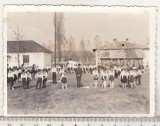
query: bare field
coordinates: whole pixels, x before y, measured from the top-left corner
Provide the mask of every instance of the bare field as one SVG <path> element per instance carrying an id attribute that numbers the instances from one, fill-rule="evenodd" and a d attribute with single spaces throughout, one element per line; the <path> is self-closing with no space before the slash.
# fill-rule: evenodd
<path id="1" fill-rule="evenodd" d="M 149 114 L 149 107 L 150 109 L 149 100 L 150 102 L 149 95 L 149 72 L 147 69 L 142 76 L 142 84 L 132 89 L 128 88 L 124 90 L 121 86 L 121 82 L 117 79 L 115 81 L 115 87 L 111 90 L 108 86 L 106 90 L 98 86 L 98 88 L 94 88 L 92 75 L 88 74 L 83 74 L 82 81 L 83 85 L 91 87 L 88 89 L 81 88 L 79 89 L 76 88 L 76 79 L 74 74 L 68 74 L 68 90 L 62 90 L 60 84 L 47 83 L 47 88 L 41 89 L 35 89 L 36 80 L 34 78 L 32 81 L 30 90 L 24 90 L 20 84 L 15 85 L 16 89 L 14 90 L 7 89 L 7 93 L 8 97 L 7 101 L 8 107 L 8 114 L 14 115 L 21 114 Z"/>

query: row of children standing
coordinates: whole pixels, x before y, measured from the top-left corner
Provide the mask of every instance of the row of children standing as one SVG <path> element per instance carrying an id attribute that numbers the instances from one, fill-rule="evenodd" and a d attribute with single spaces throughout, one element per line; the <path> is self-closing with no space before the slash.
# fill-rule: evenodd
<path id="1" fill-rule="evenodd" d="M 128 86 L 131 88 L 137 86 L 135 85 L 140 85 L 141 83 L 142 70 L 140 69 L 133 69 L 127 70 L 127 69 L 123 67 L 120 71 L 117 72 L 114 68 L 110 68 L 108 71 L 107 68 L 104 68 L 100 70 L 100 74 L 102 83 L 102 87 L 105 88 L 107 87 L 107 83 L 109 80 L 109 84 L 110 88 L 113 88 L 114 86 L 114 82 L 115 78 L 118 78 L 122 83 L 122 87 L 125 88 Z M 96 67 L 93 71 L 93 76 L 95 88 L 97 87 L 99 78 L 99 73 L 97 68 Z"/>
<path id="2" fill-rule="evenodd" d="M 30 87 L 32 78 L 36 78 L 37 79 L 36 86 L 36 90 L 39 86 L 40 90 L 41 88 L 45 88 L 46 87 L 47 75 L 47 71 L 45 68 L 43 71 L 39 69 L 37 73 L 35 75 L 31 74 L 31 71 L 27 69 L 14 67 L 12 68 L 8 68 L 7 71 L 7 82 L 10 86 L 10 89 L 13 90 L 14 90 L 15 85 L 18 81 L 18 83 L 22 83 L 23 90 L 24 89 L 29 89 Z"/>
<path id="3" fill-rule="evenodd" d="M 82 72 L 85 74 L 92 74 L 93 70 L 95 66 L 93 65 L 82 65 Z M 72 66 L 68 65 L 67 68 L 67 72 L 70 73 L 75 73 L 75 71 L 78 66 L 74 65 Z"/>
<path id="4" fill-rule="evenodd" d="M 110 69 L 108 72 L 107 69 L 104 69 L 103 73 L 101 72 L 102 87 L 105 88 L 107 87 L 107 82 L 109 79 L 109 84 L 110 88 L 113 88 L 114 86 L 114 74 L 115 74 L 113 69 Z M 96 87 L 97 89 L 99 77 L 99 73 L 97 68 L 96 67 L 93 71 L 93 76 L 95 89 Z"/>
<path id="5" fill-rule="evenodd" d="M 15 85 L 18 81 L 18 83 L 22 82 L 22 84 L 23 88 L 28 89 L 29 89 L 29 85 L 32 78 L 31 74 L 27 69 L 26 71 L 22 70 L 20 69 L 22 68 L 18 68 L 15 67 L 7 69 L 7 82 L 10 86 L 10 89 L 13 90 L 14 90 Z"/>
<path id="6" fill-rule="evenodd" d="M 67 71 L 66 68 L 63 66 L 59 67 L 61 68 L 57 67 L 59 68 L 57 69 L 58 68 L 53 66 L 51 70 L 52 76 L 52 83 L 55 84 L 57 83 L 57 74 L 61 75 L 60 76 L 60 81 L 62 85 L 62 89 L 67 89 L 68 88 L 67 83 L 67 73 L 66 75 Z"/>

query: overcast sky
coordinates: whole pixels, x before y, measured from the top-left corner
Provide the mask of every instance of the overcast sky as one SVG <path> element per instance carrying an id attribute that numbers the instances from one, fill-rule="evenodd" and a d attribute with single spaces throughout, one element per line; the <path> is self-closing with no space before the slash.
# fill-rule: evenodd
<path id="1" fill-rule="evenodd" d="M 126 10 L 126 13 L 96 13 L 64 13 L 64 15 L 65 35 L 67 39 L 72 35 L 76 43 L 76 46 L 78 46 L 81 39 L 85 39 L 87 42 L 89 39 L 90 43 L 94 43 L 94 37 L 99 34 L 101 41 L 111 41 L 115 38 L 116 38 L 121 41 L 127 39 L 125 38 L 129 38 L 129 40 L 133 42 L 140 43 L 144 42 L 149 35 L 149 16 L 147 12 L 148 11 L 141 11 L 138 13 L 128 13 Z M 52 13 L 41 13 L 43 12 L 35 13 L 26 13 L 22 12 L 24 13 L 8 13 L 8 25 L 7 36 L 8 40 L 15 40 L 15 36 L 13 31 L 16 31 L 16 28 L 18 24 L 20 30 L 20 34 L 23 36 L 22 40 L 33 40 L 39 43 L 44 43 L 50 41 L 54 42 L 54 31 L 53 18 L 54 18 Z"/>

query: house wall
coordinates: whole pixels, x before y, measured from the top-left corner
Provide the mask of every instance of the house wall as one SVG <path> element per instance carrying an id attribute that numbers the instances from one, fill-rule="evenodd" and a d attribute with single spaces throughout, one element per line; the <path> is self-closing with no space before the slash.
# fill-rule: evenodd
<path id="1" fill-rule="evenodd" d="M 47 66 L 45 65 L 50 65 L 51 63 L 51 54 L 49 53 L 45 53 L 41 52 L 43 53 L 20 53 L 19 56 L 20 65 L 23 64 L 23 55 L 29 55 L 29 62 L 28 66 L 32 66 L 34 64 L 38 66 L 39 66 L 40 69 L 44 69 L 43 68 Z M 8 61 L 9 67 L 18 66 L 18 58 L 17 53 L 8 53 L 7 55 L 11 56 L 10 57 L 10 59 Z"/>
<path id="2" fill-rule="evenodd" d="M 44 67 L 47 67 L 45 66 L 49 67 L 48 66 L 51 67 L 51 60 L 52 58 L 51 53 L 44 53 Z"/>
<path id="3" fill-rule="evenodd" d="M 104 53 L 108 51 L 102 51 L 104 50 L 100 51 L 99 50 L 98 59 L 97 57 L 98 62 L 99 62 L 104 65 L 105 64 L 110 64 L 111 61 L 106 59 L 109 58 L 114 58 L 112 57 L 116 58 L 115 57 L 119 58 L 122 57 L 126 57 L 125 54 L 123 54 L 121 53 L 125 51 L 119 51 L 119 52 L 116 50 L 112 50 L 111 52 L 113 53 L 110 53 L 110 55 Z M 151 50 L 141 50 L 144 55 L 144 59 L 143 56 L 142 57 L 143 59 L 139 58 L 141 59 L 135 59 L 135 61 L 133 62 L 136 66 L 140 64 L 143 64 L 145 67 L 148 63 L 149 65 L 149 58 L 150 60 L 149 55 L 150 57 L 149 53 L 150 55 L 149 51 Z M 99 61 L 99 59 L 102 59 L 103 57 L 104 60 Z M 136 56 L 135 58 L 137 58 Z M 123 63 L 123 60 L 122 61 Z"/>
<path id="4" fill-rule="evenodd" d="M 18 66 L 17 53 L 8 53 L 7 55 L 11 56 L 9 57 L 7 63 L 9 66 L 9 67 Z"/>

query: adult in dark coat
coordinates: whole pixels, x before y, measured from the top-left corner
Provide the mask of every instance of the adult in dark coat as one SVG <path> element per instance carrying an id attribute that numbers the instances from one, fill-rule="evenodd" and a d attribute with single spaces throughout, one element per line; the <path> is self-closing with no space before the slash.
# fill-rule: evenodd
<path id="1" fill-rule="evenodd" d="M 34 78 L 36 73 L 36 69 L 35 66 L 36 68 L 35 64 L 33 64 L 32 69 L 32 75 Z"/>
<path id="2" fill-rule="evenodd" d="M 76 75 L 77 83 L 77 87 L 79 87 L 77 88 L 82 87 L 81 82 L 82 73 L 82 69 L 80 64 L 78 64 L 78 66 L 75 71 Z"/>

